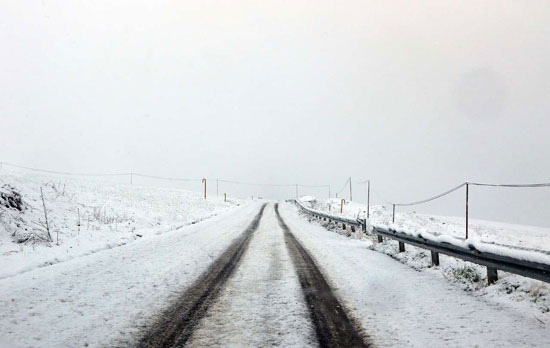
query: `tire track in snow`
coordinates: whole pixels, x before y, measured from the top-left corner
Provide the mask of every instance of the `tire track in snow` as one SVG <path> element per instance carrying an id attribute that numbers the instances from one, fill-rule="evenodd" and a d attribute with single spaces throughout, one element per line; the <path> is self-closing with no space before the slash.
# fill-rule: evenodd
<path id="1" fill-rule="evenodd" d="M 160 321 L 143 337 L 138 345 L 139 348 L 178 347 L 184 346 L 195 328 L 210 306 L 218 296 L 226 283 L 237 267 L 250 242 L 252 235 L 258 227 L 264 211 L 267 204 L 263 204 L 259 212 L 249 226 L 213 264 L 187 290 L 162 316 Z"/>
<path id="2" fill-rule="evenodd" d="M 285 243 L 283 231 L 278 223 L 274 209 L 268 206 L 247 250 L 237 269 L 226 284 L 220 295 L 210 307 L 187 343 L 186 347 L 210 347 L 214 348 L 237 347 L 259 347 L 312 348 L 318 347 L 315 331 L 302 291 L 298 276 Z"/>
<path id="3" fill-rule="evenodd" d="M 370 347 L 363 339 L 357 331 L 320 271 L 307 251 L 298 241 L 294 236 L 282 218 L 279 213 L 278 204 L 276 204 L 275 209 L 278 221 L 284 232 L 286 244 L 296 269 L 310 313 L 311 318 L 315 327 L 317 338 L 321 347 Z"/>

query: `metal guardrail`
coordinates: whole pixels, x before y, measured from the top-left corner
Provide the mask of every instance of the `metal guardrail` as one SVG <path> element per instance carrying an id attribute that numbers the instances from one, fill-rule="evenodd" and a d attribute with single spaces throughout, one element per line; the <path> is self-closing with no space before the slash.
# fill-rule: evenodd
<path id="1" fill-rule="evenodd" d="M 444 242 L 434 241 L 385 228 L 375 227 L 371 232 L 377 236 L 379 242 L 383 242 L 384 237 L 399 241 L 399 252 L 405 251 L 405 244 L 409 244 L 421 248 L 429 250 L 431 254 L 432 265 L 439 266 L 439 253 L 474 263 L 487 267 L 487 275 L 488 283 L 491 284 L 498 280 L 498 270 L 504 271 L 526 277 L 550 283 L 550 265 L 531 261 L 527 261 L 516 258 L 480 251 L 471 246 L 467 248 Z M 366 233 L 366 221 L 362 219 L 355 220 L 331 215 L 305 207 L 300 202 L 296 201 L 298 206 L 308 213 L 318 218 L 362 228 Z"/>
<path id="2" fill-rule="evenodd" d="M 365 220 L 361 219 L 357 219 L 355 220 L 348 218 L 340 216 L 336 216 L 328 214 L 315 210 L 306 207 L 297 200 L 293 200 L 300 208 L 312 215 L 320 219 L 327 221 L 332 221 L 337 223 L 341 223 L 344 230 L 348 224 L 354 232 L 356 227 L 361 227 L 365 232 L 366 230 Z"/>

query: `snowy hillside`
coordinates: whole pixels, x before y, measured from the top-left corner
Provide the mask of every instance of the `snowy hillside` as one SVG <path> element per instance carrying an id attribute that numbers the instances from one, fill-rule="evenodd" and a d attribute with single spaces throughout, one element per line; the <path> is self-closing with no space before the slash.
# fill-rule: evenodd
<path id="1" fill-rule="evenodd" d="M 535 250 L 546 253 L 550 250 L 550 228 L 512 224 L 489 221 L 470 219 L 469 226 L 469 240 L 498 245 L 508 246 L 530 250 Z M 426 232 L 436 235 L 443 235 L 463 239 L 465 235 L 465 224 L 464 217 L 453 217 L 429 215 L 396 211 L 395 222 L 392 224 L 392 206 L 375 205 L 370 207 L 370 224 L 377 226 L 389 226 L 396 230 Z M 309 195 L 300 199 L 304 206 L 336 215 L 340 215 L 341 200 L 337 199 L 318 199 Z M 354 202 L 345 202 L 341 216 L 352 218 L 364 218 L 366 214 L 366 205 Z"/>
<path id="2" fill-rule="evenodd" d="M 225 203 L 221 197 L 211 196 L 205 201 L 201 193 L 175 189 L 143 187 L 133 185 L 81 179 L 53 177 L 4 170 L 0 174 L 0 262 L 3 266 L 0 272 L 0 279 L 36 268 L 122 245 L 177 229 L 197 222 L 231 209 L 240 204 L 240 200 L 230 199 Z M 46 207 L 48 225 L 44 212 L 44 203 Z M 48 226 L 51 233 L 48 237 Z M 44 197 L 43 203 L 41 189 Z"/>

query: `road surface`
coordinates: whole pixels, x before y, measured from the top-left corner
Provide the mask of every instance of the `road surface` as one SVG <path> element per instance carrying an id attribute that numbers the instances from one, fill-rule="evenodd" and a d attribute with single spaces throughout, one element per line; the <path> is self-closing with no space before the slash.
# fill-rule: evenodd
<path id="1" fill-rule="evenodd" d="M 252 203 L 234 211 L 173 232 L 0 280 L 0 344 L 12 347 L 70 347 L 81 346 L 104 347 L 273 347 L 420 347 L 444 345 L 448 347 L 481 346 L 486 347 L 547 346 L 546 338 L 550 332 L 545 324 L 506 307 L 480 299 L 431 274 L 420 273 L 384 255 L 368 249 L 365 242 L 346 238 L 309 222 L 289 203 Z"/>

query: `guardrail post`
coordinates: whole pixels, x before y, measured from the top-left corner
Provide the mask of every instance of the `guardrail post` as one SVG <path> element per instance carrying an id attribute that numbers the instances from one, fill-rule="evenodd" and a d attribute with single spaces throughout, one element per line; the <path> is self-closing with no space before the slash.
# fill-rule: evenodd
<path id="1" fill-rule="evenodd" d="M 488 285 L 491 285 L 495 283 L 498 279 L 498 273 L 496 268 L 488 267 L 487 268 L 487 277 Z"/>
<path id="2" fill-rule="evenodd" d="M 340 214 L 344 213 L 343 212 L 343 206 L 345 202 L 345 199 L 341 199 L 341 207 Z"/>
<path id="3" fill-rule="evenodd" d="M 346 226 L 343 222 L 342 225 L 343 230 L 346 230 Z"/>
<path id="4" fill-rule="evenodd" d="M 352 232 L 355 232 L 355 226 L 351 225 L 350 224 L 350 228 Z"/>
<path id="5" fill-rule="evenodd" d="M 361 225 L 362 226 L 362 230 L 363 232 L 367 232 L 366 225 L 366 220 L 364 220 Z"/>
<path id="6" fill-rule="evenodd" d="M 432 265 L 437 266 L 439 266 L 440 262 L 439 261 L 439 253 L 437 252 L 431 251 L 431 257 Z"/>
<path id="7" fill-rule="evenodd" d="M 377 235 L 377 239 L 379 243 L 385 242 L 384 241 L 383 236 L 379 235 Z"/>
<path id="8" fill-rule="evenodd" d="M 400 252 L 405 252 L 405 244 L 402 242 L 397 243 L 399 244 L 399 252 L 402 253 Z"/>

